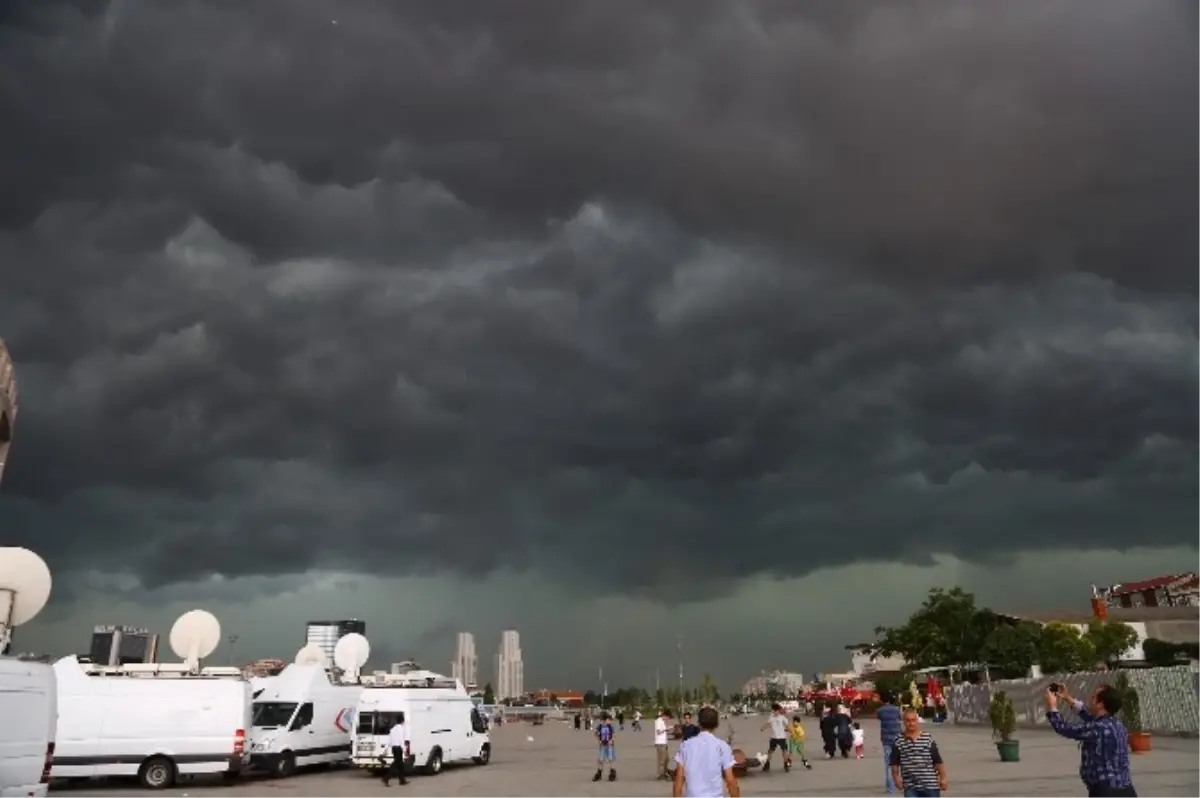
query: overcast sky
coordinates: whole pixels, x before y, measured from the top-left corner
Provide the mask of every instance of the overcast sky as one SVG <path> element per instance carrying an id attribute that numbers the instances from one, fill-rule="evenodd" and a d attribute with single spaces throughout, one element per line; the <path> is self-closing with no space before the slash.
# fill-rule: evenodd
<path id="1" fill-rule="evenodd" d="M 205 606 L 239 639 L 235 657 L 294 654 L 308 617 L 364 617 L 379 665 L 405 654 L 445 668 L 457 630 L 475 630 L 486 677 L 501 628 L 522 631 L 528 686 L 589 688 L 600 664 L 613 683 L 675 678 L 675 634 L 683 634 L 686 669 L 733 687 L 764 666 L 827 671 L 849 665 L 844 646 L 907 614 L 931 585 L 965 584 L 998 609 L 1084 609 L 1090 586 L 1194 567 L 1197 559 L 1197 20 L 1194 2 L 669 2 L 80 2 L 5 3 L 0 10 L 0 73 L 0 167 L 0 330 L 17 364 L 23 402 L 0 501 L 2 539 L 41 552 L 56 575 L 50 608 L 19 634 L 18 649 L 81 650 L 94 622 L 140 623 L 165 631 L 179 611 Z"/>

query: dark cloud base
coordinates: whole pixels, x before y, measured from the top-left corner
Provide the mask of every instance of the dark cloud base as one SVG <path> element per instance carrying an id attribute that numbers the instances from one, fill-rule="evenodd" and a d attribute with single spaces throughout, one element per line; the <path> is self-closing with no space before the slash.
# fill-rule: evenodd
<path id="1" fill-rule="evenodd" d="M 919 560 L 940 551 L 977 561 L 1027 549 L 1194 544 L 1197 525 L 1197 199 L 1195 11 L 1188 3 L 1062 3 L 1044 7 L 902 4 L 530 3 L 524 16 L 472 3 L 189 3 L 5 5 L 0 13 L 0 68 L 23 79 L 0 87 L 0 147 L 24 156 L 2 167 L 0 328 L 17 360 L 25 403 L 0 508 L 7 539 L 42 551 L 58 569 L 127 570 L 152 587 L 217 573 L 233 576 L 336 568 L 378 574 L 545 569 L 564 579 L 671 601 L 708 596 L 753 573 L 792 575 L 854 559 Z"/>

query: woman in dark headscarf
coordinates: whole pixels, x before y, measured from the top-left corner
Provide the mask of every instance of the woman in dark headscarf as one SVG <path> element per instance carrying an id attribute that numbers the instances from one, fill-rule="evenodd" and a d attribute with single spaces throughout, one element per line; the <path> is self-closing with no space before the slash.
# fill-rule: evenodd
<path id="1" fill-rule="evenodd" d="M 849 710 L 839 704 L 833 715 L 835 720 L 834 727 L 837 745 L 843 759 L 849 757 L 853 742 L 852 723 Z"/>
<path id="2" fill-rule="evenodd" d="M 831 759 L 835 756 L 837 748 L 837 721 L 830 707 L 826 706 L 823 710 L 819 726 L 823 743 L 823 747 L 827 757 Z"/>

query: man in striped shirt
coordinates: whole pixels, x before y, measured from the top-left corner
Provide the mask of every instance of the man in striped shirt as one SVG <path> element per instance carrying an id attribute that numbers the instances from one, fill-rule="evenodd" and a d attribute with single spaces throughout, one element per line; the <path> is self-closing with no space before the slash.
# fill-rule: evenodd
<path id="1" fill-rule="evenodd" d="M 918 713 L 912 708 L 903 714 L 903 733 L 893 744 L 890 763 L 894 782 L 903 791 L 904 795 L 913 798 L 939 798 L 941 792 L 949 788 L 945 765 L 936 743 L 930 735 L 922 730 Z"/>

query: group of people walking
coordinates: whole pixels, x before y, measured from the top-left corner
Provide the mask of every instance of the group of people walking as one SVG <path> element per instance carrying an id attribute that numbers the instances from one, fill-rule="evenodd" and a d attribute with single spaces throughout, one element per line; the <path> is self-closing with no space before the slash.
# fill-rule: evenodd
<path id="1" fill-rule="evenodd" d="M 1080 775 L 1090 796 L 1136 796 L 1130 773 L 1127 732 L 1116 716 L 1121 708 L 1121 695 L 1108 685 L 1097 689 L 1087 702 L 1074 698 L 1060 685 L 1053 685 L 1046 698 L 1048 722 L 1059 735 L 1080 742 Z M 672 782 L 672 794 L 677 798 L 717 798 L 726 794 L 734 798 L 740 795 L 734 754 L 728 742 L 713 735 L 719 724 L 718 710 L 704 706 L 693 723 L 691 713 L 685 713 L 679 726 L 673 726 L 671 713 L 664 709 L 653 725 L 658 779 Z M 926 730 L 916 708 L 901 709 L 890 696 L 877 711 L 884 772 L 884 788 L 889 795 L 901 791 L 907 798 L 937 798 L 948 789 L 947 766 L 937 743 Z M 769 772 L 775 751 L 780 751 L 784 772 L 790 771 L 795 757 L 808 769 L 812 769 L 804 750 L 805 734 L 801 716 L 789 717 L 781 705 L 775 704 L 763 730 L 771 731 L 762 772 Z M 842 707 L 825 710 L 819 723 L 826 758 L 864 758 L 864 732 Z M 600 781 L 607 766 L 609 781 L 616 781 L 616 754 L 613 719 L 605 713 L 595 733 L 599 747 L 598 766 L 592 780 Z M 1060 701 L 1071 705 L 1081 720 L 1068 723 L 1057 708 Z M 670 769 L 669 741 L 673 731 L 682 741 L 674 757 L 674 770 Z M 407 741 L 398 735 L 393 748 L 401 752 Z"/>
<path id="2" fill-rule="evenodd" d="M 852 720 L 849 709 L 841 705 L 834 708 L 825 707 L 820 722 L 820 728 L 824 751 L 828 759 L 834 759 L 840 752 L 841 758 L 849 758 L 852 752 L 857 759 L 862 759 L 864 754 L 864 733 L 859 723 Z"/>

